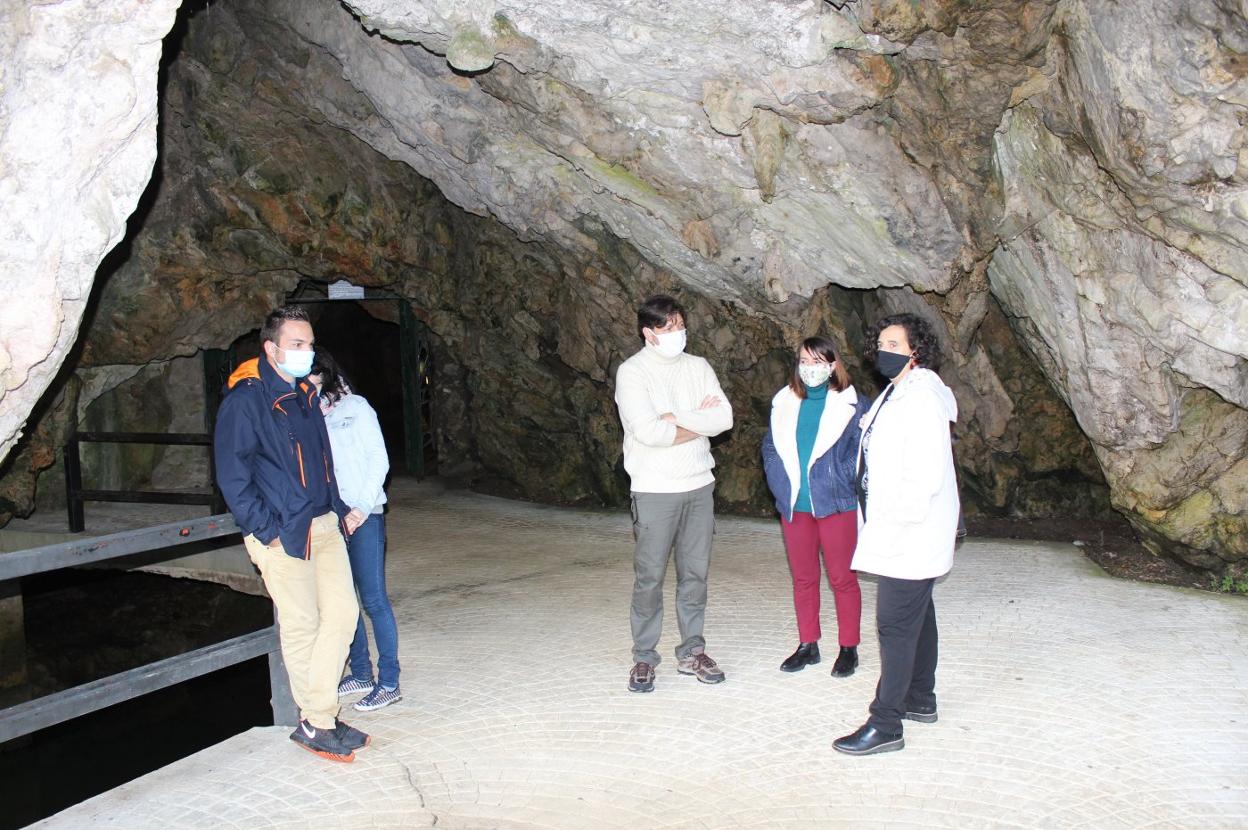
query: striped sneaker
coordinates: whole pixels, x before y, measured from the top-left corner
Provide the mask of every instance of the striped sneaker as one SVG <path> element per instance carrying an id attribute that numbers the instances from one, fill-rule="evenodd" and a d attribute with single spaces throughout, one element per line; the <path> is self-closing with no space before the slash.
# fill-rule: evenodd
<path id="1" fill-rule="evenodd" d="M 348 675 L 339 682 L 338 689 L 338 696 L 340 698 L 363 692 L 368 692 L 372 690 L 374 686 L 371 680 L 361 680 L 357 679 L 353 676 Z"/>
<path id="2" fill-rule="evenodd" d="M 354 710 L 366 712 L 376 710 L 397 702 L 402 699 L 400 688 L 386 689 L 379 684 L 374 687 L 370 693 L 353 705 Z"/>

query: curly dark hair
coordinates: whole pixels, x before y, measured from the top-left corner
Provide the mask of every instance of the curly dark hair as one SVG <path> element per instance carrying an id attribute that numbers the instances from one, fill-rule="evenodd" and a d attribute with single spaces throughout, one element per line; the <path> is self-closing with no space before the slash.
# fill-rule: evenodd
<path id="1" fill-rule="evenodd" d="M 327 400 L 330 405 L 336 404 L 339 399 L 346 395 L 352 394 L 351 384 L 332 355 L 326 349 L 317 349 L 314 363 L 309 375 L 320 376 L 322 384 L 321 395 Z"/>
<path id="2" fill-rule="evenodd" d="M 900 326 L 904 329 L 917 366 L 936 371 L 940 364 L 939 342 L 934 331 L 928 322 L 917 315 L 910 313 L 901 313 L 887 316 L 877 321 L 868 331 L 866 335 L 865 354 L 867 365 L 874 367 L 879 350 L 878 339 L 882 331 L 891 326 Z"/>

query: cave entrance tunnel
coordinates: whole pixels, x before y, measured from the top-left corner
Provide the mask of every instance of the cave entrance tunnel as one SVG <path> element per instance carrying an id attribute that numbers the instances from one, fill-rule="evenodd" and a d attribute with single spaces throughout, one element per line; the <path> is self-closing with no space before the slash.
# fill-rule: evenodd
<path id="1" fill-rule="evenodd" d="M 391 474 L 404 473 L 420 478 L 437 473 L 432 396 L 434 379 L 432 355 L 426 334 L 406 301 L 396 295 L 350 287 L 351 298 L 328 295 L 322 285 L 303 283 L 287 297 L 287 303 L 306 308 L 315 333 L 317 351 L 328 351 L 340 365 L 354 392 L 365 398 L 377 414 L 389 456 Z M 260 354 L 259 333 L 257 329 L 235 340 L 228 349 L 204 354 L 210 379 L 207 406 L 211 426 L 225 380 L 238 364 Z"/>

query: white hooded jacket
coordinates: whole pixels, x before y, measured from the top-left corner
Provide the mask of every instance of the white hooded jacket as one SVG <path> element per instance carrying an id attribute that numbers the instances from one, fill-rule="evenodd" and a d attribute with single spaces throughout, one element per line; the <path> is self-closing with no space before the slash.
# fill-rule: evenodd
<path id="1" fill-rule="evenodd" d="M 861 421 L 864 437 L 864 451 L 867 469 L 867 499 L 865 520 L 860 510 L 858 540 L 851 568 L 893 578 L 917 580 L 939 577 L 951 570 L 960 506 L 952 453 L 950 426 L 957 418 L 957 403 L 951 391 L 933 371 L 915 367 L 897 386 L 885 402 L 881 394 Z"/>

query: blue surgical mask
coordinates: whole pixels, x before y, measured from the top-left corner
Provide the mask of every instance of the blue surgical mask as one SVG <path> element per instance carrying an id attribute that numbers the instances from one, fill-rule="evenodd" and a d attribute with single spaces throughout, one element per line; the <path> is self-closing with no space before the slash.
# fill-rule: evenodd
<path id="1" fill-rule="evenodd" d="M 315 354 L 313 350 L 300 351 L 294 350 L 279 350 L 285 353 L 286 360 L 277 363 L 278 369 L 296 378 L 303 378 L 309 374 L 314 362 Z"/>

